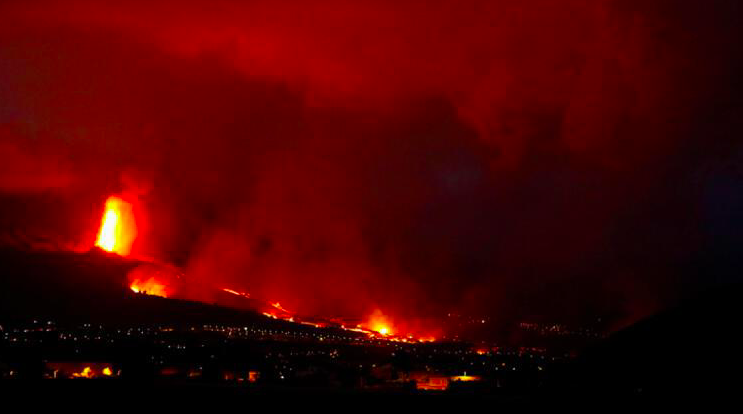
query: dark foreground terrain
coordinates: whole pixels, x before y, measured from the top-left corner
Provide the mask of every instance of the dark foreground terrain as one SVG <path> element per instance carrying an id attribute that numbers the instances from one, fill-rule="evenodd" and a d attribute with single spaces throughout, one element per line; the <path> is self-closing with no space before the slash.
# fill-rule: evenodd
<path id="1" fill-rule="evenodd" d="M 478 348 L 467 342 L 401 343 L 370 338 L 362 334 L 330 328 L 321 329 L 268 318 L 256 312 L 136 294 L 126 289 L 125 273 L 137 263 L 96 252 L 83 254 L 10 252 L 2 252 L 0 320 L 0 392 L 8 396 L 41 395 L 68 400 L 101 398 L 110 401 L 176 401 L 187 404 L 190 399 L 230 402 L 268 400 L 273 402 L 328 401 L 378 404 L 408 402 L 434 405 L 495 404 L 499 406 L 592 406 L 609 402 L 642 403 L 730 400 L 736 396 L 742 383 L 739 286 L 708 292 L 609 336 L 575 357 L 529 348 Z"/>

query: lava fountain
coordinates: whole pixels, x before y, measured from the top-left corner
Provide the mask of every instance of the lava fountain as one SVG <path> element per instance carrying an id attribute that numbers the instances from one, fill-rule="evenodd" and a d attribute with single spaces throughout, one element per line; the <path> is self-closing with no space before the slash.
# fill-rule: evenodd
<path id="1" fill-rule="evenodd" d="M 132 245 L 137 235 L 137 229 L 132 204 L 117 196 L 111 196 L 106 200 L 105 207 L 100 229 L 95 245 L 106 251 L 126 256 L 130 253 Z"/>

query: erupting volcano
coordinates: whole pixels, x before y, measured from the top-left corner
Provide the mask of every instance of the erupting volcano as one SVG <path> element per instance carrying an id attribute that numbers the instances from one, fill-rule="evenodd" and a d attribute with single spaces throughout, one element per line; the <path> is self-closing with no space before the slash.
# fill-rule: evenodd
<path id="1" fill-rule="evenodd" d="M 160 400 L 171 391 L 207 391 L 215 402 L 227 395 L 276 399 L 286 393 L 301 402 L 313 393 L 334 401 L 325 389 L 369 399 L 382 391 L 401 396 L 448 390 L 465 401 L 480 394 L 494 408 L 507 401 L 519 406 L 532 395 L 545 407 L 573 392 L 579 405 L 603 406 L 622 394 L 639 401 L 694 394 L 714 379 L 736 396 L 740 341 L 734 341 L 743 286 L 743 0 L 674 1 L 670 0 L 372 0 L 188 1 L 0 0 L 0 389 L 16 377 L 38 396 L 56 388 L 66 393 L 78 385 L 45 386 L 32 379 L 112 378 L 106 385 L 82 385 L 83 397 L 68 400 L 89 405 L 88 393 L 118 387 L 125 393 L 107 401 L 139 401 L 143 384 Z"/>
<path id="2" fill-rule="evenodd" d="M 434 341 L 432 337 L 418 338 L 410 333 L 404 334 L 393 325 L 391 318 L 378 309 L 374 310 L 363 323 L 350 325 L 356 328 L 349 327 L 344 323 L 316 316 L 301 316 L 287 310 L 277 301 L 256 298 L 252 298 L 250 294 L 230 288 L 210 286 L 208 284 L 199 288 L 225 292 L 242 300 L 237 302 L 230 300 L 218 303 L 229 307 L 244 308 L 258 311 L 267 317 L 320 328 L 333 327 L 363 333 L 372 338 L 394 341 L 412 341 L 429 342 Z M 135 293 L 170 298 L 203 301 L 209 294 L 184 294 L 190 290 L 183 288 L 189 280 L 183 271 L 174 265 L 138 258 L 139 265 L 128 272 L 128 288 Z M 95 245 L 103 250 L 123 256 L 130 256 L 133 242 L 138 235 L 133 203 L 118 195 L 110 195 L 106 201 L 98 235 Z"/>

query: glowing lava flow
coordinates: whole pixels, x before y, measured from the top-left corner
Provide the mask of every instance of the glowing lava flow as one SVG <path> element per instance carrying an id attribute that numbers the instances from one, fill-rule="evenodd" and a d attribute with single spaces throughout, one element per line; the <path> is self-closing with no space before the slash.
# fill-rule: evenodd
<path id="1" fill-rule="evenodd" d="M 150 262 L 148 263 L 142 263 L 127 274 L 127 278 L 129 282 L 129 287 L 133 292 L 163 297 L 172 297 L 177 296 L 182 286 L 182 276 L 185 276 L 176 267 L 165 264 Z"/>
<path id="2" fill-rule="evenodd" d="M 94 377 L 94 373 L 90 367 L 85 367 L 82 372 L 78 373 L 74 373 L 71 375 L 75 378 L 92 378 Z"/>
<path id="3" fill-rule="evenodd" d="M 354 327 L 346 326 L 341 320 L 319 321 L 315 318 L 308 320 L 301 316 L 294 314 L 285 308 L 278 302 L 268 302 L 261 313 L 268 318 L 282 320 L 294 323 L 311 326 L 317 328 L 336 327 L 343 330 L 356 332 L 364 334 L 371 339 L 378 340 L 400 342 L 434 342 L 435 338 L 432 336 L 415 338 L 411 333 L 406 336 L 400 334 L 397 328 L 393 326 L 391 318 L 383 314 L 381 310 L 377 309 L 369 316 L 367 323 L 359 324 Z M 251 298 L 250 294 L 229 288 L 222 288 L 221 290 L 230 294 L 247 298 Z"/>
<path id="4" fill-rule="evenodd" d="M 145 294 L 163 297 L 167 297 L 167 292 L 166 285 L 160 282 L 154 277 L 149 277 L 151 278 L 145 280 L 137 279 L 133 280 L 129 288 L 136 293 L 143 293 Z"/>
<path id="5" fill-rule="evenodd" d="M 105 208 L 98 237 L 95 245 L 104 250 L 125 256 L 130 253 L 132 244 L 137 235 L 137 230 L 134 218 L 132 204 L 117 196 L 110 196 L 106 201 Z"/>
<path id="6" fill-rule="evenodd" d="M 377 309 L 370 315 L 368 323 L 368 329 L 372 331 L 376 332 L 384 336 L 388 336 L 396 333 L 393 331 L 392 324 L 388 317 L 383 314 L 381 310 Z"/>
<path id="7" fill-rule="evenodd" d="M 240 292 L 227 288 L 223 288 L 222 290 L 226 292 L 230 293 L 237 296 L 241 296 L 246 298 L 250 298 L 250 294 L 242 292 Z"/>
<path id="8" fill-rule="evenodd" d="M 100 228 L 95 245 L 106 251 L 125 256 L 130 254 L 132 245 L 137 235 L 137 230 L 132 203 L 118 196 L 110 196 L 106 201 Z M 362 333 L 375 340 L 406 342 L 433 342 L 435 338 L 429 337 L 416 339 L 412 334 L 401 335 L 400 326 L 394 326 L 391 319 L 377 309 L 370 316 L 367 323 L 358 324 L 354 327 L 347 327 L 342 323 L 331 323 L 319 322 L 314 318 L 304 320 L 286 309 L 278 302 L 267 302 L 262 312 L 266 317 L 322 328 L 336 325 L 340 329 Z M 153 263 L 136 267 L 128 273 L 129 287 L 135 293 L 166 297 L 177 295 L 179 288 L 178 282 L 183 274 L 174 268 Z M 227 288 L 220 289 L 235 296 L 251 298 L 250 294 Z M 88 369 L 76 375 L 80 377 L 87 377 L 93 373 Z M 101 372 L 107 377 L 113 372 L 109 369 Z"/>

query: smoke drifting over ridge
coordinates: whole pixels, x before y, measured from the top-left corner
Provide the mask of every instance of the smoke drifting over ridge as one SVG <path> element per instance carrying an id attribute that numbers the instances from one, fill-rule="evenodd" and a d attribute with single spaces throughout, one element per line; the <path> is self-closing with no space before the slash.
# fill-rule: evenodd
<path id="1" fill-rule="evenodd" d="M 134 191 L 140 196 L 142 222 L 133 251 L 179 264 L 199 283 L 223 283 L 282 301 L 285 307 L 306 313 L 363 315 L 378 307 L 397 315 L 441 314 L 453 310 L 486 314 L 503 319 L 535 315 L 562 318 L 608 313 L 631 319 L 710 281 L 687 272 L 710 261 L 719 264 L 715 277 L 728 278 L 740 245 L 732 228 L 740 228 L 741 41 L 740 6 L 732 0 L 695 5 L 681 2 L 545 1 L 523 2 L 291 2 L 53 2 L 5 2 L 0 8 L 0 179 L 2 238 L 12 240 L 19 234 L 59 239 L 77 245 L 92 245 L 103 201 L 111 192 Z"/>

